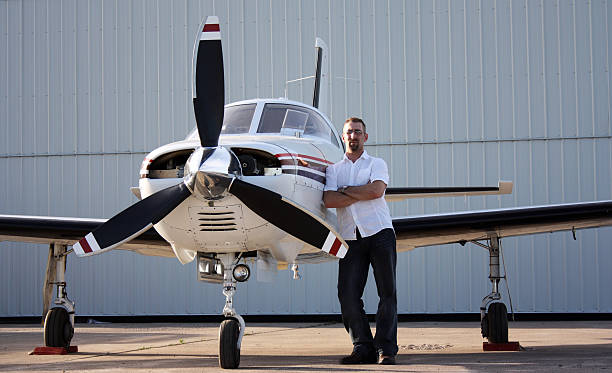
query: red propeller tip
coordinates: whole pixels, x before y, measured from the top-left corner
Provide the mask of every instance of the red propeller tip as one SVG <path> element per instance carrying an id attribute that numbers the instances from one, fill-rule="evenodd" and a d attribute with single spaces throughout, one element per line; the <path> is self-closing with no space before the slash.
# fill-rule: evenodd
<path id="1" fill-rule="evenodd" d="M 204 29 L 203 27 L 203 32 L 211 32 L 220 31 L 220 28 L 218 24 L 205 24 Z"/>
<path id="2" fill-rule="evenodd" d="M 217 16 L 209 16 L 206 21 L 201 33 L 200 40 L 220 40 L 221 38 L 220 31 L 219 20 Z"/>

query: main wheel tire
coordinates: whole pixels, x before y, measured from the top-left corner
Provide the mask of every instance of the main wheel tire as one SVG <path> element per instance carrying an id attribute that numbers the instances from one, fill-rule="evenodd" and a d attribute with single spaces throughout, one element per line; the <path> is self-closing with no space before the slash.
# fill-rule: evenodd
<path id="1" fill-rule="evenodd" d="M 221 368 L 228 369 L 233 369 L 238 368 L 240 361 L 240 350 L 237 345 L 240 331 L 240 326 L 237 320 L 233 319 L 226 319 L 220 324 L 219 339 L 219 364 Z"/>
<path id="2" fill-rule="evenodd" d="M 67 310 L 61 307 L 56 307 L 49 310 L 46 316 L 44 326 L 44 335 L 45 345 L 49 347 L 62 347 L 69 348 L 74 332 Z"/>
<path id="3" fill-rule="evenodd" d="M 483 318 L 481 320 L 481 334 L 483 338 L 488 338 L 488 316 L 486 313 Z"/>
<path id="4" fill-rule="evenodd" d="M 489 342 L 494 343 L 508 343 L 508 324 L 507 309 L 504 303 L 494 303 L 489 306 L 487 317 L 488 325 L 487 330 L 488 338 Z"/>

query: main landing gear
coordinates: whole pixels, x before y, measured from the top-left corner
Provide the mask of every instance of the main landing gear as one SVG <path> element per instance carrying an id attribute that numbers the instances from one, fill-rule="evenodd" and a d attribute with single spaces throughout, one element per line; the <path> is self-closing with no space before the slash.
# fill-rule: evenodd
<path id="1" fill-rule="evenodd" d="M 51 244 L 49 250 L 49 254 L 43 298 L 44 334 L 44 343 L 46 347 L 60 347 L 68 350 L 74 333 L 74 326 L 75 304 L 67 296 L 65 277 L 67 250 L 67 245 Z M 54 285 L 56 288 L 56 296 L 52 303 L 50 300 Z M 52 307 L 48 310 L 50 302 Z"/>
<path id="2" fill-rule="evenodd" d="M 492 284 L 492 289 L 491 293 L 484 297 L 480 308 L 481 316 L 481 332 L 483 337 L 488 339 L 489 342 L 499 344 L 508 343 L 508 326 L 507 309 L 505 305 L 501 300 L 501 296 L 499 292 L 498 286 L 501 279 L 499 256 L 500 252 L 499 245 L 499 239 L 496 235 L 492 235 L 489 239 L 489 246 L 474 242 L 485 248 L 489 251 L 490 262 L 489 267 L 490 268 L 489 279 Z"/>

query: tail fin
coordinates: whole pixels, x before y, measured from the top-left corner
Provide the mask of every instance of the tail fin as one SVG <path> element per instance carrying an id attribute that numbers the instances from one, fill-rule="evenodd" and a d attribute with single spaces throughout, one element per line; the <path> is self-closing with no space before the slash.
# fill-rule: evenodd
<path id="1" fill-rule="evenodd" d="M 316 38 L 315 47 L 317 51 L 317 57 L 313 98 L 313 107 L 318 108 L 325 113 L 328 114 L 328 101 L 329 79 L 328 50 L 327 46 L 323 40 L 319 38 Z"/>

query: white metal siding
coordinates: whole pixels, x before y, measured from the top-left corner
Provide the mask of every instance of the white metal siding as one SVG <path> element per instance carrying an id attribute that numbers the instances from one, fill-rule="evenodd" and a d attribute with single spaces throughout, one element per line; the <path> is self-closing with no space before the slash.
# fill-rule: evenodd
<path id="1" fill-rule="evenodd" d="M 135 201 L 128 188 L 137 184 L 138 168 L 145 153 L 160 145 L 182 138 L 194 125 L 191 102 L 191 57 L 194 35 L 203 16 L 217 14 L 221 20 L 226 76 L 226 102 L 256 97 L 282 97 L 311 102 L 312 80 L 285 82 L 314 74 L 314 36 L 322 37 L 330 47 L 331 107 L 328 114 L 339 129 L 347 116 L 362 116 L 368 125 L 368 151 L 388 161 L 392 186 L 495 185 L 499 179 L 515 181 L 514 193 L 509 196 L 414 200 L 390 205 L 394 216 L 612 198 L 612 163 L 610 105 L 610 68 L 612 4 L 605 0 L 441 1 L 329 1 L 196 1 L 0 0 L 0 205 L 0 213 L 90 217 L 110 217 Z M 612 312 L 612 294 L 606 286 L 612 282 L 612 228 L 578 232 L 576 242 L 568 232 L 502 240 L 514 307 L 519 312 Z M 197 283 L 194 264 L 182 266 L 176 260 L 145 257 L 124 251 L 83 259 L 69 258 L 67 277 L 69 294 L 81 315 L 219 314 L 223 303 L 220 286 Z M 401 313 L 477 312 L 482 297 L 489 292 L 487 252 L 474 246 L 449 245 L 417 249 L 398 256 L 398 306 Z M 338 313 L 335 263 L 301 266 L 303 280 L 293 281 L 288 271 L 279 272 L 276 282 L 240 284 L 235 303 L 242 314 Z M 47 252 L 44 246 L 0 242 L 0 316 L 38 315 L 41 309 L 41 291 Z M 374 313 L 378 299 L 372 280 L 366 290 L 366 311 Z"/>

